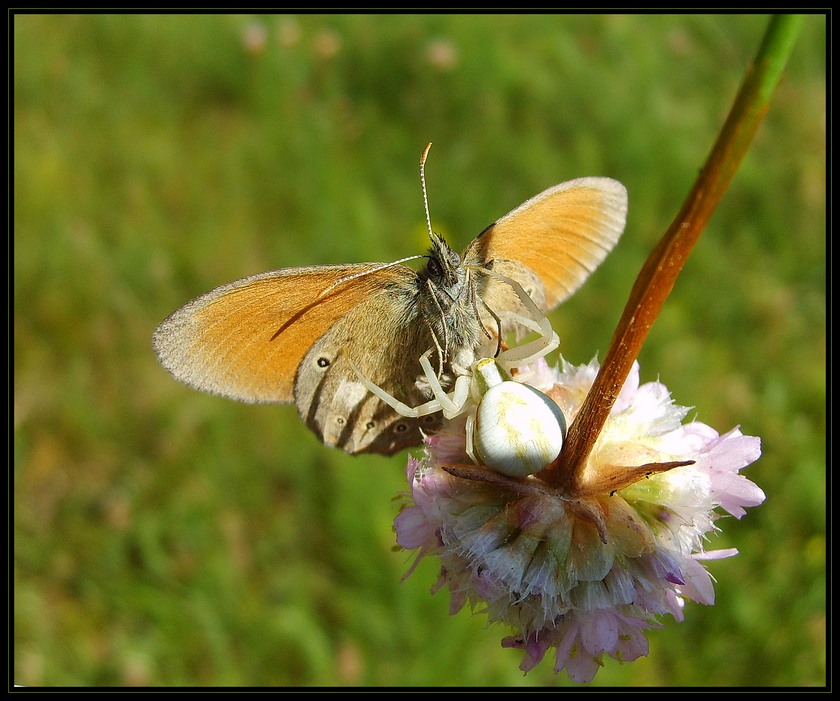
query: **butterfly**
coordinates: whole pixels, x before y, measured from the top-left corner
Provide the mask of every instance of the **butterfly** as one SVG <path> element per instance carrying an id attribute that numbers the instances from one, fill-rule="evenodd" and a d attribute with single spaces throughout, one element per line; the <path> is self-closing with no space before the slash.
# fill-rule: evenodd
<path id="1" fill-rule="evenodd" d="M 422 443 L 424 433 L 432 433 L 441 425 L 441 413 L 406 418 L 369 391 L 358 374 L 411 406 L 427 401 L 431 395 L 418 359 L 432 349 L 442 387 L 450 386 L 480 356 L 491 354 L 482 347 L 499 343 L 505 315 L 522 307 L 514 286 L 518 284 L 544 313 L 573 294 L 615 246 L 625 227 L 627 191 L 618 181 L 603 177 L 586 177 L 565 182 L 545 190 L 488 226 L 459 255 L 432 229 L 425 192 L 424 164 L 429 145 L 421 158 L 421 177 L 431 246 L 419 271 L 403 263 L 357 263 L 286 268 L 242 278 L 199 296 L 167 317 L 155 330 L 152 344 L 160 362 L 175 378 L 196 389 L 246 402 L 295 403 L 301 417 L 323 443 L 353 453 L 391 454 Z"/>

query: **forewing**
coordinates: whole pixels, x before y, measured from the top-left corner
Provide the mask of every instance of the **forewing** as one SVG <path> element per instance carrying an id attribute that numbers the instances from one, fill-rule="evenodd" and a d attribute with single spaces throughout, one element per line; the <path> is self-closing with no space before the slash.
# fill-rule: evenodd
<path id="1" fill-rule="evenodd" d="M 354 264 L 284 269 L 245 278 L 220 287 L 195 299 L 165 319 L 155 331 L 153 345 L 161 363 L 179 380 L 197 389 L 247 402 L 289 402 L 293 400 L 296 371 L 302 359 L 317 340 L 341 318 L 362 303 L 387 296 L 392 288 L 402 286 L 414 279 L 416 273 L 404 266 L 381 267 L 377 264 Z"/>

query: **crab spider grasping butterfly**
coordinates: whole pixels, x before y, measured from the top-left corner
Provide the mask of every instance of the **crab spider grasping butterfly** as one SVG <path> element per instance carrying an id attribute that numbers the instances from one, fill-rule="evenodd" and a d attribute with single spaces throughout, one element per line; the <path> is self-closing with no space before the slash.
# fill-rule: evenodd
<path id="1" fill-rule="evenodd" d="M 372 393 L 402 416 L 417 418 L 441 411 L 448 420 L 466 413 L 466 452 L 474 462 L 511 477 L 523 476 L 540 471 L 559 455 L 566 433 L 565 417 L 556 403 L 543 393 L 530 386 L 513 380 L 511 374 L 513 368 L 525 366 L 543 357 L 557 347 L 559 340 L 548 320 L 539 310 L 521 286 L 514 281 L 498 276 L 511 286 L 534 318 L 511 312 L 501 314 L 499 319 L 511 319 L 540 334 L 532 341 L 500 351 L 495 358 L 484 357 L 473 363 L 468 374 L 458 376 L 450 393 L 446 394 L 430 361 L 431 349 L 422 355 L 419 361 L 435 399 L 414 407 L 408 406 L 356 371 L 361 381 Z"/>

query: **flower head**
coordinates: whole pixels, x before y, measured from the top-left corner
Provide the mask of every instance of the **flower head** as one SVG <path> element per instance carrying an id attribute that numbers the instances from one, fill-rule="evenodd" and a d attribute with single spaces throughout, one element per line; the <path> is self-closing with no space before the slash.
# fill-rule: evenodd
<path id="1" fill-rule="evenodd" d="M 556 672 L 566 669 L 573 681 L 591 681 L 607 654 L 621 661 L 632 661 L 649 652 L 644 630 L 660 626 L 659 617 L 666 613 L 681 621 L 685 599 L 714 604 L 713 582 L 700 560 L 732 556 L 736 551 L 704 551 L 704 545 L 723 510 L 738 518 L 765 499 L 761 489 L 737 473 L 760 456 L 760 439 L 744 435 L 736 428 L 723 435 L 699 422 L 682 423 L 689 409 L 674 404 L 666 387 L 657 381 L 639 385 L 638 364 L 634 366 L 590 455 L 574 481 L 557 480 L 550 467 L 527 477 L 508 477 L 471 462 L 466 451 L 466 423 L 463 417 L 446 423 L 442 431 L 428 438 L 423 459 L 409 458 L 408 473 L 412 502 L 398 514 L 395 524 L 399 545 L 422 556 L 437 555 L 442 565 L 436 589 L 449 588 L 452 614 L 467 604 L 485 610 L 491 622 L 506 623 L 516 631 L 501 644 L 524 651 L 521 669 L 530 670 L 553 648 Z M 520 377 L 555 400 L 571 424 L 599 369 L 595 362 L 575 367 L 564 362 L 554 370 L 541 361 Z"/>

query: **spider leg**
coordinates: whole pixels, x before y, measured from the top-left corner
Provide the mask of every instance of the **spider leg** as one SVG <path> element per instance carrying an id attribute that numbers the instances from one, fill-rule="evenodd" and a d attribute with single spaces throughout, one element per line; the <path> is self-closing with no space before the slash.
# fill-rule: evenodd
<path id="1" fill-rule="evenodd" d="M 474 447 L 474 442 L 473 438 L 474 434 L 475 414 L 468 414 L 466 421 L 465 438 L 466 442 L 465 447 L 467 454 L 473 462 L 478 465 L 480 463 L 475 454 Z"/>
<path id="2" fill-rule="evenodd" d="M 504 369 L 509 372 L 511 368 L 526 365 L 544 356 L 556 348 L 559 344 L 559 338 L 552 328 L 548 319 L 537 306 L 519 282 L 495 272 L 489 268 L 479 268 L 483 273 L 496 278 L 509 285 L 516 294 L 527 311 L 531 314 L 531 318 L 512 312 L 508 312 L 498 315 L 503 318 L 515 320 L 530 329 L 539 333 L 540 337 L 518 346 L 501 351 L 497 356 L 497 360 Z"/>
<path id="3" fill-rule="evenodd" d="M 416 418 L 440 411 L 443 407 L 437 398 L 416 407 L 411 407 L 399 400 L 371 381 L 362 374 L 351 360 L 351 364 L 359 379 L 369 391 L 392 408 L 401 415 L 410 418 Z"/>
<path id="4" fill-rule="evenodd" d="M 513 367 L 529 364 L 538 359 L 545 356 L 559 345 L 559 337 L 551 328 L 546 317 L 542 316 L 542 320 L 539 322 L 519 314 L 510 312 L 503 315 L 507 319 L 512 319 L 526 327 L 541 334 L 538 338 L 526 343 L 503 350 L 497 358 L 497 362 L 508 371 Z"/>
<path id="5" fill-rule="evenodd" d="M 449 419 L 459 415 L 464 410 L 469 393 L 471 377 L 467 375 L 462 375 L 456 378 L 453 391 L 449 394 L 445 392 L 429 360 L 431 349 L 420 357 L 420 362 L 427 380 L 434 395 L 436 401 L 443 410 L 444 416 Z"/>

